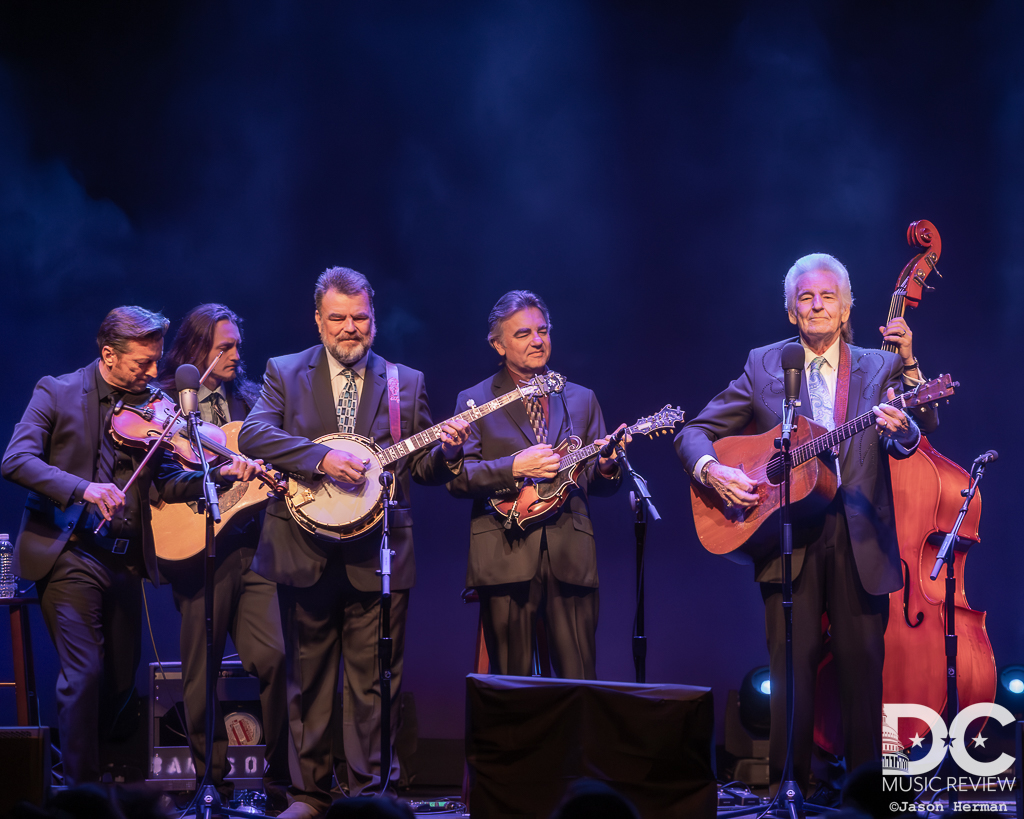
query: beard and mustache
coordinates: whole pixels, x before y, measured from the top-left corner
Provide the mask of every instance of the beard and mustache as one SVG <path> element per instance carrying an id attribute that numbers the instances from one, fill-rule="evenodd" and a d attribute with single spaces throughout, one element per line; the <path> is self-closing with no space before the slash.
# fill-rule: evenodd
<path id="1" fill-rule="evenodd" d="M 344 335 L 332 338 L 326 332 L 321 331 L 321 340 L 332 356 L 340 363 L 346 366 L 350 366 L 358 362 L 372 346 L 375 339 L 376 331 L 375 319 L 371 321 L 368 333 L 357 332 L 350 335 Z"/>

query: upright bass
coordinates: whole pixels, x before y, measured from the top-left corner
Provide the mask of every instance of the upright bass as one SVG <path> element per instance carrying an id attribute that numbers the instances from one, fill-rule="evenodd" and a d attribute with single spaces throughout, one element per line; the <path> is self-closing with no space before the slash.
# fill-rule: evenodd
<path id="1" fill-rule="evenodd" d="M 885 661 L 883 669 L 883 703 L 916 703 L 944 715 L 947 698 L 945 646 L 945 578 L 929 579 L 944 534 L 950 532 L 962 504 L 961 491 L 969 486 L 969 473 L 937 451 L 923 436 L 916 452 L 910 458 L 890 461 L 896 527 L 905 587 L 890 594 L 890 612 L 885 638 Z M 979 492 L 962 525 L 954 556 L 957 651 L 957 690 L 960 710 L 977 702 L 994 701 L 997 668 L 985 625 L 986 613 L 969 608 L 964 589 L 965 560 L 969 547 L 978 541 L 981 500 Z M 909 244 L 921 250 L 901 271 L 892 297 L 888 320 L 904 316 L 907 307 L 918 307 L 927 286 L 926 279 L 935 270 L 941 251 L 941 239 L 934 225 L 925 219 L 910 224 L 907 235 Z M 834 690 L 829 680 L 831 656 L 825 657 L 819 669 L 815 727 L 815 742 L 836 756 L 842 753 L 842 731 Z M 903 748 L 909 748 L 915 733 L 924 736 L 929 726 L 914 719 L 903 719 L 898 729 Z M 881 349 L 898 353 L 897 344 L 884 342 Z"/>

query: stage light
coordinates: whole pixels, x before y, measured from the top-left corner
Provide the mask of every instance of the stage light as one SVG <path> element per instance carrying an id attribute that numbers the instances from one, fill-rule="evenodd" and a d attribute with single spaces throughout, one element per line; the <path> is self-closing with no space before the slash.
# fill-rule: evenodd
<path id="1" fill-rule="evenodd" d="M 1024 665 L 1012 665 L 1001 668 L 998 674 L 998 685 L 995 699 L 997 703 L 1007 708 L 1017 719 L 1021 719 L 1024 714 Z"/>
<path id="2" fill-rule="evenodd" d="M 767 737 L 770 729 L 770 685 L 769 670 L 767 666 L 761 666 L 751 670 L 746 675 L 739 691 L 739 713 L 741 724 L 753 737 L 762 738 Z"/>
<path id="3" fill-rule="evenodd" d="M 1024 667 L 1020 666 L 1009 666 L 1003 668 L 1000 673 L 1000 682 L 1011 694 L 1019 694 L 1024 693 Z"/>

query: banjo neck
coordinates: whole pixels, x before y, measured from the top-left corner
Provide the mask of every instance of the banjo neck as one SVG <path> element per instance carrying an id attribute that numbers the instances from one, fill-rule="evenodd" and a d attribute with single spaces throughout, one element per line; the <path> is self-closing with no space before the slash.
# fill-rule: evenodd
<path id="1" fill-rule="evenodd" d="M 463 412 L 443 422 L 436 424 L 397 443 L 384 450 L 378 455 L 381 465 L 385 468 L 418 450 L 431 445 L 441 437 L 441 429 L 444 424 L 457 419 L 472 422 L 526 396 L 522 389 L 517 388 L 480 406 L 472 406 Z"/>

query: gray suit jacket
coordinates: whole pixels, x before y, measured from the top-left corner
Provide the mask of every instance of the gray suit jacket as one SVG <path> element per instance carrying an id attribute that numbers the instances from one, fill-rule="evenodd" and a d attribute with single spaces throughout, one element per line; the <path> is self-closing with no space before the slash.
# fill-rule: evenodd
<path id="1" fill-rule="evenodd" d="M 839 489 L 859 576 L 865 591 L 879 596 L 902 587 L 902 574 L 893 514 L 893 504 L 888 457 L 905 458 L 914 452 L 893 441 L 881 441 L 874 426 L 840 444 L 839 460 L 842 485 Z M 781 357 L 782 346 L 798 339 L 788 339 L 750 351 L 743 373 L 705 407 L 675 438 L 676 450 L 690 475 L 702 455 L 714 455 L 713 442 L 720 438 L 743 433 L 753 423 L 755 433 L 765 432 L 780 424 L 784 391 Z M 863 414 L 884 399 L 888 387 L 901 391 L 902 361 L 894 353 L 850 346 L 851 364 L 847 420 Z M 756 579 L 763 582 L 781 582 L 781 557 L 755 566 Z M 938 425 L 937 413 L 929 411 L 914 413 L 926 433 Z M 798 576 L 802 564 L 804 544 L 794 538 L 793 575 Z M 813 418 L 805 379 L 802 378 L 800 414 Z"/>
<path id="2" fill-rule="evenodd" d="M 330 448 L 313 440 L 338 430 L 326 348 L 319 345 L 299 353 L 268 360 L 261 396 L 245 421 L 239 437 L 239 449 L 250 458 L 261 458 L 283 472 L 292 473 L 308 481 L 317 477 L 316 469 Z M 328 560 L 344 560 L 349 581 L 360 591 L 380 591 L 379 550 L 381 531 L 379 527 L 354 540 L 333 543 L 311 536 L 293 520 L 283 499 L 270 499 L 253 567 L 263 577 L 288 585 L 307 588 L 318 581 Z M 411 475 L 419 484 L 442 484 L 452 478 L 439 444 L 408 456 L 396 464 L 396 507 L 391 511 L 392 589 L 409 589 L 415 582 L 415 571 L 409 491 Z M 354 431 L 385 448 L 394 442 L 390 431 L 384 360 L 370 351 Z M 403 439 L 432 426 L 423 374 L 399 364 L 401 433 Z"/>
<path id="3" fill-rule="evenodd" d="M 467 583 L 469 588 L 532 580 L 538 567 L 542 533 L 546 535 L 552 570 L 559 581 L 587 587 L 598 587 L 596 551 L 587 494 L 609 495 L 619 489 L 621 474 L 609 479 L 600 475 L 596 459 L 582 471 L 578 488 L 570 494 L 567 502 L 555 516 L 522 532 L 504 529 L 503 521 L 494 515 L 486 501 L 491 497 L 513 497 L 519 491 L 511 470 L 515 454 L 537 443 L 523 401 L 515 401 L 473 423 L 464 449 L 465 459 L 461 473 L 447 485 L 453 497 L 473 499 Z M 549 397 L 548 442 L 553 446 L 572 433 L 588 444 L 607 435 L 599 403 L 591 390 L 568 382 L 563 394 Z M 456 413 L 467 410 L 469 398 L 481 405 L 512 390 L 515 386 L 505 366 L 498 373 L 458 395 Z"/>
<path id="4" fill-rule="evenodd" d="M 86 507 L 82 494 L 87 484 L 93 481 L 99 444 L 100 403 L 96 387 L 98 361 L 69 374 L 41 379 L 36 386 L 29 404 L 15 429 L 2 461 L 2 476 L 30 490 L 15 553 L 15 573 L 30 580 L 39 580 L 46 576 L 66 544 Z M 151 485 L 155 485 L 161 496 L 169 502 L 192 499 L 201 492 L 201 474 L 181 468 L 162 453 L 156 453 L 129 490 L 139 494 L 143 523 L 143 554 L 147 575 L 154 583 L 158 582 L 156 558 L 152 543 L 150 507 L 147 501 Z M 135 462 L 140 462 L 145 453 L 139 448 Z"/>

